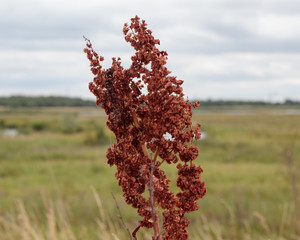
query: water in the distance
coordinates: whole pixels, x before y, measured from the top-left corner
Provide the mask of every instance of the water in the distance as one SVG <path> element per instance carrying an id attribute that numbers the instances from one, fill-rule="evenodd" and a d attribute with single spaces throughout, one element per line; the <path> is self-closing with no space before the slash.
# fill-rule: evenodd
<path id="1" fill-rule="evenodd" d="M 19 133 L 18 129 L 12 128 L 7 128 L 6 130 L 5 128 L 3 134 L 6 136 L 13 137 L 17 136 Z"/>

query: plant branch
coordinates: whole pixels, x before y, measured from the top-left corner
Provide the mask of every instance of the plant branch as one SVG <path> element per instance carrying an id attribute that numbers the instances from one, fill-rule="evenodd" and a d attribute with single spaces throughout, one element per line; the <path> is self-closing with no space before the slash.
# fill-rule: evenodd
<path id="1" fill-rule="evenodd" d="M 137 231 L 140 229 L 141 225 L 139 224 L 134 230 L 132 233 L 133 239 L 133 240 L 137 240 L 136 235 Z"/>
<path id="2" fill-rule="evenodd" d="M 158 146 L 154 156 L 153 161 L 153 163 L 155 163 L 160 149 L 159 148 Z"/>
<path id="3" fill-rule="evenodd" d="M 153 180 L 154 164 L 157 158 L 159 150 L 159 148 L 156 150 L 154 158 L 150 157 L 150 156 L 145 144 L 143 144 L 142 147 L 144 153 L 151 161 L 151 169 L 149 185 L 148 184 L 149 195 L 151 207 L 152 216 L 153 224 L 154 236 L 156 240 L 161 240 L 160 236 L 159 221 L 158 215 L 156 211 L 154 200 L 154 184 Z M 131 111 L 133 119 L 134 125 L 139 128 L 139 124 L 136 113 L 137 112 Z M 130 93 L 129 96 L 130 101 L 132 101 L 132 97 Z M 139 229 L 138 227 L 137 231 Z M 136 231 L 133 232 L 136 233 Z"/>
<path id="4" fill-rule="evenodd" d="M 125 230 L 126 230 L 129 236 L 129 239 L 132 240 L 132 237 L 128 227 L 126 225 L 123 219 L 119 206 L 113 193 L 111 193 L 112 196 L 115 202 L 119 215 L 119 217 Z"/>
<path id="5" fill-rule="evenodd" d="M 133 119 L 134 127 L 135 125 L 138 129 L 139 127 L 139 123 L 136 112 L 135 112 L 131 110 L 131 114 Z M 144 143 L 142 146 L 143 153 L 144 153 L 146 157 L 150 158 L 148 151 Z M 132 103 L 132 96 L 130 92 L 129 94 L 129 98 Z"/>
<path id="6" fill-rule="evenodd" d="M 154 159 L 151 162 L 151 168 L 149 186 L 148 188 L 149 192 L 150 200 L 152 217 L 154 234 L 154 238 L 157 240 L 161 240 L 160 235 L 159 220 L 157 211 L 155 206 L 154 199 L 154 181 L 153 177 L 154 169 L 154 163 L 157 156 L 158 150 L 157 148 Z"/>

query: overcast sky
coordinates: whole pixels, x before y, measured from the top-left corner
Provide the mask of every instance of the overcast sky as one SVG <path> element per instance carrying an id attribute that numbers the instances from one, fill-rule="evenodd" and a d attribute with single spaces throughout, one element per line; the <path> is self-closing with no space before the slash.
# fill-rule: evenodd
<path id="1" fill-rule="evenodd" d="M 0 0 L 0 96 L 17 95 L 65 95 L 93 99 L 93 95 L 87 90 L 88 82 L 92 80 L 88 61 L 82 50 L 85 45 L 83 34 L 91 40 L 96 51 L 105 56 L 105 66 L 109 67 L 112 56 L 121 57 L 125 67 L 129 66 L 133 49 L 123 40 L 122 25 L 136 15 L 146 20 L 155 37 L 161 40 L 160 50 L 165 50 L 169 53 L 168 67 L 177 78 L 184 80 L 184 92 L 190 98 L 209 99 L 282 100 L 287 98 L 300 100 L 300 0 L 294 0 L 179 0 L 51 0 Z"/>

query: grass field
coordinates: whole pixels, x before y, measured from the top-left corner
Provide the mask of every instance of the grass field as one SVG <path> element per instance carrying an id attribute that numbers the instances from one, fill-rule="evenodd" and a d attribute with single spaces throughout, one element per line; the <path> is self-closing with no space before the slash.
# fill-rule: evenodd
<path id="1" fill-rule="evenodd" d="M 115 140 L 105 125 L 106 118 L 101 110 L 94 108 L 68 108 L 12 109 L 1 108 L 0 116 L 0 239 L 121 239 L 129 239 L 122 227 L 117 208 L 111 193 L 114 194 L 126 223 L 131 230 L 136 226 L 139 219 L 134 210 L 124 203 L 121 191 L 114 177 L 115 169 L 107 166 L 105 154 L 107 147 Z M 191 222 L 189 230 L 192 239 L 237 239 L 300 239 L 300 222 L 297 227 L 297 211 L 299 200 L 295 199 L 295 190 L 300 189 L 299 163 L 300 159 L 300 115 L 281 114 L 271 109 L 252 109 L 247 114 L 237 111 L 232 114 L 214 108 L 212 111 L 195 112 L 193 120 L 202 124 L 202 130 L 207 137 L 195 143 L 200 147 L 198 161 L 204 169 L 203 177 L 208 191 L 205 197 L 199 201 L 200 207 L 199 211 L 189 215 Z M 291 173 L 288 172 L 286 152 L 293 152 Z M 175 180 L 175 168 L 164 166 L 171 179 Z M 151 231 L 138 233 L 139 239 L 151 239 Z M 7 129 L 18 129 L 18 134 L 13 137 L 5 135 Z M 291 175 L 299 180 L 291 184 Z"/>

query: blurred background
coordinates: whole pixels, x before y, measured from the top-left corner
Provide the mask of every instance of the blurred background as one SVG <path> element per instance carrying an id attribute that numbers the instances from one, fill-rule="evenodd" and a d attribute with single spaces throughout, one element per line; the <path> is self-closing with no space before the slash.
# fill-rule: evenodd
<path id="1" fill-rule="evenodd" d="M 300 109 L 300 1 L 260 0 L 247 1 L 237 0 L 212 1 L 196 0 L 174 1 L 114 0 L 109 1 L 97 0 L 27 0 L 1 0 L 0 5 L 0 206 L 0 238 L 5 240 L 18 239 L 128 239 L 128 235 L 119 218 L 118 206 L 126 224 L 131 231 L 135 228 L 139 219 L 134 210 L 124 203 L 121 190 L 114 177 L 115 170 L 106 164 L 106 150 L 115 141 L 113 135 L 107 130 L 105 113 L 94 104 L 95 99 L 88 89 L 88 84 L 92 79 L 88 61 L 83 51 L 85 44 L 83 35 L 90 39 L 95 50 L 105 57 L 104 67 L 110 67 L 112 57 L 121 57 L 124 67 L 130 67 L 130 57 L 134 52 L 123 36 L 123 25 L 137 15 L 146 21 L 153 34 L 161 43 L 159 49 L 167 51 L 169 55 L 167 66 L 178 79 L 184 80 L 184 93 L 190 100 L 201 100 L 201 106 L 194 111 L 193 122 L 202 124 L 202 139 L 195 143 L 200 149 L 197 161 L 204 169 L 203 177 L 208 189 L 207 195 L 199 201 L 200 210 L 190 215 L 190 239 L 237 239 L 251 239 L 300 240 Z M 169 166 L 163 166 L 172 179 L 176 182 L 176 169 Z M 151 239 L 151 230 L 138 232 L 139 239 Z"/>

